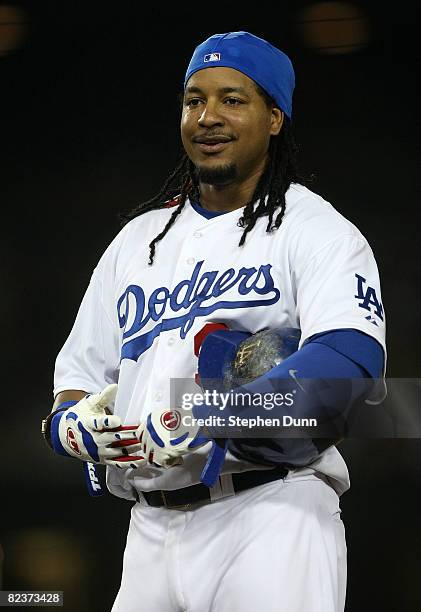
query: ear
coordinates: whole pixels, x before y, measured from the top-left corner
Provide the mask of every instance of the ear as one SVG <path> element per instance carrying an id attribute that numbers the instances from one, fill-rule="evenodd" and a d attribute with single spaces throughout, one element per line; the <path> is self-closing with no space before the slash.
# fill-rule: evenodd
<path id="1" fill-rule="evenodd" d="M 271 125 L 270 136 L 274 136 L 278 135 L 282 127 L 284 119 L 284 113 L 278 107 L 273 107 L 271 114 Z"/>

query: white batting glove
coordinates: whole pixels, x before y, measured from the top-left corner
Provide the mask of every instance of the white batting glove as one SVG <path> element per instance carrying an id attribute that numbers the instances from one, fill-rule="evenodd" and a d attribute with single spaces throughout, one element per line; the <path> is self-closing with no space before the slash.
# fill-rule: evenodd
<path id="1" fill-rule="evenodd" d="M 192 423 L 192 414 L 181 413 L 177 410 L 167 410 L 153 412 L 148 415 L 146 422 L 141 424 L 136 432 L 141 444 L 141 448 L 148 463 L 157 465 L 166 468 L 182 464 L 182 456 L 197 449 L 210 441 L 201 427 Z"/>
<path id="2" fill-rule="evenodd" d="M 142 449 L 136 434 L 139 425 L 130 425 L 122 426 L 120 417 L 106 412 L 107 406 L 115 400 L 117 389 L 117 384 L 110 384 L 99 393 L 86 396 L 81 400 L 68 408 L 52 416 L 50 424 L 49 440 L 53 449 L 59 454 L 76 458 L 86 462 L 116 466 L 120 468 L 128 467 L 137 468 L 146 463 L 143 456 L 134 454 Z"/>

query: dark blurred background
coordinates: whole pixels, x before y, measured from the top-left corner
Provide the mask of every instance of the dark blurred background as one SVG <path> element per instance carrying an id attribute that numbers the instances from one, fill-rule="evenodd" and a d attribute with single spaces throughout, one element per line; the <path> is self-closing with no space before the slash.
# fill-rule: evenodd
<path id="1" fill-rule="evenodd" d="M 214 33 L 245 29 L 265 38 L 291 55 L 297 75 L 293 117 L 304 172 L 317 175 L 313 187 L 365 233 L 374 251 L 380 271 L 387 320 L 388 377 L 420 377 L 419 184 L 417 170 L 419 100 L 416 95 L 416 57 L 420 28 L 413 2 L 283 2 L 246 7 L 244 3 L 175 3 L 168 7 L 124 0 L 115 2 L 0 2 L 1 205 L 4 220 L 2 245 L 3 395 L 1 426 L 1 498 L 0 565 L 3 551 L 3 589 L 64 589 L 66 610 L 101 612 L 110 609 L 118 587 L 131 504 L 108 495 L 97 500 L 88 497 L 80 464 L 52 455 L 40 436 L 40 420 L 51 410 L 54 361 L 71 328 L 79 304 L 97 260 L 119 229 L 117 214 L 154 194 L 178 160 L 180 152 L 178 94 L 194 47 Z M 393 440 L 348 439 L 339 447 L 350 468 L 352 487 L 341 499 L 349 552 L 349 577 L 347 612 L 419 610 L 421 605 L 419 504 L 421 497 L 421 445 L 419 439 Z"/>

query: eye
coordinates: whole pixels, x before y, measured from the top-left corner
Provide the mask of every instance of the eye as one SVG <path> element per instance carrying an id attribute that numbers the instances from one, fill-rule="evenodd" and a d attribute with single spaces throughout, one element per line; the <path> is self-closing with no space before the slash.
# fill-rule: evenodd
<path id="1" fill-rule="evenodd" d="M 240 105 L 244 103 L 243 101 L 237 98 L 233 97 L 229 97 L 224 100 L 224 102 L 231 106 L 233 106 Z"/>
<path id="2" fill-rule="evenodd" d="M 196 107 L 203 101 L 199 98 L 192 98 L 185 101 L 185 106 L 192 108 Z"/>

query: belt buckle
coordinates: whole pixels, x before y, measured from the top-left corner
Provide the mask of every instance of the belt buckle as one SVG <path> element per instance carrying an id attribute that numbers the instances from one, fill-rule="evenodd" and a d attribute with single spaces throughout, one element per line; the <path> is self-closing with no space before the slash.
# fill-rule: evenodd
<path id="1" fill-rule="evenodd" d="M 169 509 L 185 510 L 189 509 L 192 505 L 192 503 L 178 505 L 168 504 L 168 503 L 165 496 L 165 492 L 163 490 L 159 490 L 165 507 Z"/>

